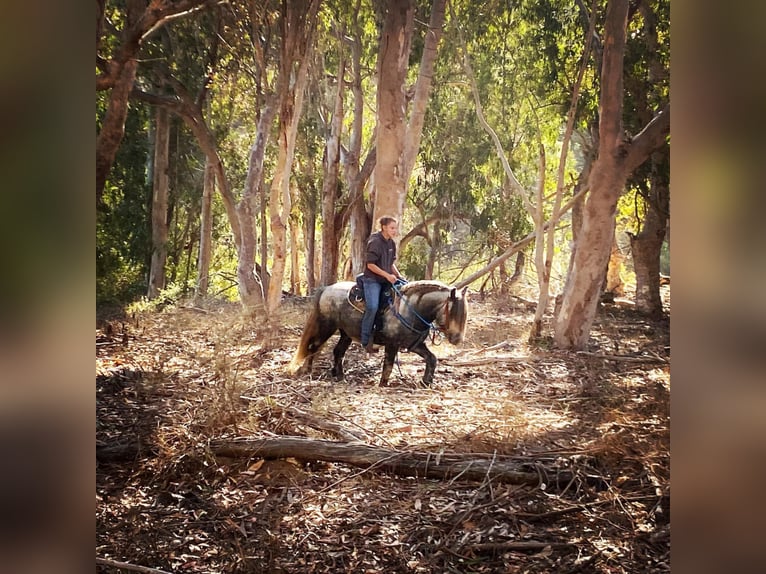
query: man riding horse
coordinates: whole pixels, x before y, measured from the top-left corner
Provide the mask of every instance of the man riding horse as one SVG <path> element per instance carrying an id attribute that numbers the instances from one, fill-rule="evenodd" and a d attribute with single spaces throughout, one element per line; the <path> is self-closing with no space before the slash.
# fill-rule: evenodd
<path id="1" fill-rule="evenodd" d="M 361 344 L 369 354 L 378 351 L 374 348 L 372 336 L 376 314 L 379 308 L 381 291 L 388 283 L 393 284 L 399 279 L 403 278 L 396 266 L 396 244 L 394 240 L 398 232 L 398 223 L 395 218 L 388 216 L 380 217 L 379 222 L 381 229 L 370 236 L 367 242 L 366 263 L 362 280 L 364 289 L 365 307 L 361 329 Z"/>

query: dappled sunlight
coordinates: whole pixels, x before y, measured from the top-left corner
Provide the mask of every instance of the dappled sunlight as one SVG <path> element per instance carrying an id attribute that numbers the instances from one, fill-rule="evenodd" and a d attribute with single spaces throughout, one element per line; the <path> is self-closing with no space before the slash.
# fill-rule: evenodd
<path id="1" fill-rule="evenodd" d="M 307 314 L 307 299 L 287 305 L 268 324 L 243 316 L 237 304 L 168 309 L 103 324 L 97 331 L 98 489 L 100 547 L 114 547 L 128 559 L 135 540 L 147 539 L 142 548 L 176 548 L 172 564 L 179 569 L 205 564 L 205 571 L 230 571 L 235 560 L 243 569 L 279 554 L 297 572 L 321 561 L 329 571 L 372 570 L 428 572 L 457 558 L 442 548 L 460 548 L 461 560 L 479 556 L 489 570 L 506 570 L 524 555 L 514 552 L 485 553 L 496 545 L 538 550 L 536 539 L 556 541 L 560 549 L 523 558 L 541 571 L 557 570 L 546 556 L 562 560 L 568 549 L 581 548 L 609 563 L 635 565 L 663 559 L 669 495 L 669 340 L 666 324 L 648 322 L 617 306 L 597 324 L 586 353 L 564 352 L 526 341 L 532 313 L 524 306 L 491 299 L 473 302 L 463 345 L 428 344 L 439 360 L 433 386 L 420 386 L 424 365 L 420 357 L 402 351 L 387 386 L 379 386 L 382 354 L 369 356 L 354 342 L 345 357 L 345 379 L 337 382 L 330 374 L 335 335 L 317 355 L 312 375 L 290 376 L 286 372 Z M 214 439 L 302 437 L 346 444 L 334 428 L 359 437 L 358 443 L 393 453 L 430 453 L 434 461 L 452 454 L 514 465 L 540 474 L 541 486 L 507 483 L 501 480 L 427 479 L 323 460 L 214 457 L 209 446 Z M 559 471 L 573 472 L 570 482 L 557 486 L 553 478 Z"/>

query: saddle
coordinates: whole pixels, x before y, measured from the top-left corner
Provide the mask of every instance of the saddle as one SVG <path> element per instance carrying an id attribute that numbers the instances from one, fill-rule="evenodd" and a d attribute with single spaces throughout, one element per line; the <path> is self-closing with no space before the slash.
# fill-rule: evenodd
<path id="1" fill-rule="evenodd" d="M 394 292 L 390 284 L 386 284 L 381 290 L 379 306 L 376 316 L 375 325 L 374 329 L 379 329 L 381 324 L 382 317 L 386 310 L 394 304 Z M 355 277 L 356 281 L 349 291 L 348 299 L 354 306 L 358 306 L 364 304 L 365 298 L 364 299 L 363 274 L 359 274 Z"/>

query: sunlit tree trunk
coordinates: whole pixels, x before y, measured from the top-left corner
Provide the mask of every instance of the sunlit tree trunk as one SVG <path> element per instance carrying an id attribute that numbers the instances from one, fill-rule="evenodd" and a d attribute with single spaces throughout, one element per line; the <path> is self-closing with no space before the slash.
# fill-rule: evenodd
<path id="1" fill-rule="evenodd" d="M 430 20 L 426 34 L 412 105 L 409 121 L 407 127 L 402 160 L 402 178 L 407 187 L 415 164 L 420 145 L 427 106 L 430 96 L 439 42 L 442 36 L 445 17 L 446 0 L 433 0 L 431 8 Z"/>
<path id="2" fill-rule="evenodd" d="M 537 211 L 535 222 L 538 238 L 536 242 L 536 263 L 539 289 L 538 296 L 538 302 L 530 334 L 530 339 L 539 338 L 542 333 L 542 318 L 548 307 L 550 292 L 550 283 L 555 245 L 556 226 L 552 224 L 545 235 L 545 244 L 542 239 L 543 212 L 544 208 L 542 190 L 538 194 Z M 567 115 L 567 119 L 562 141 L 557 172 L 556 191 L 551 213 L 551 220 L 556 221 L 559 216 L 564 194 L 565 180 L 565 169 L 567 161 L 570 142 L 573 134 L 576 115 L 583 78 L 587 69 L 595 23 L 595 10 L 592 10 L 589 19 L 588 30 L 586 34 L 586 41 L 577 78 L 573 87 L 572 97 Z M 541 168 L 541 181 L 544 177 L 544 170 Z"/>
<path id="3" fill-rule="evenodd" d="M 622 126 L 623 66 L 628 8 L 628 0 L 610 0 L 607 11 L 604 35 L 604 48 L 601 78 L 599 149 L 589 180 L 590 193 L 584 207 L 582 227 L 576 243 L 559 311 L 555 322 L 554 339 L 560 348 L 582 349 L 586 345 L 595 316 L 614 234 L 616 205 L 629 173 L 644 161 L 656 149 L 662 145 L 669 130 L 669 105 L 653 119 L 647 127 L 630 142 L 626 141 Z"/>
<path id="4" fill-rule="evenodd" d="M 380 217 L 387 215 L 401 219 L 404 209 L 406 193 L 406 182 L 403 171 L 402 156 L 404 149 L 406 129 L 405 122 L 406 99 L 405 94 L 405 86 L 413 27 L 414 7 L 412 0 L 389 0 L 386 5 L 387 10 L 380 39 L 377 69 L 378 75 L 377 108 L 377 159 L 374 178 L 375 188 L 375 199 L 373 213 L 373 228 Z"/>
<path id="5" fill-rule="evenodd" d="M 351 44 L 351 58 L 353 109 L 353 117 L 348 149 L 341 157 L 349 195 L 349 217 L 351 272 L 353 276 L 363 271 L 366 254 L 366 242 L 371 230 L 370 211 L 365 200 L 364 191 L 376 162 L 376 147 L 371 149 L 361 167 L 362 139 L 364 124 L 364 94 L 362 86 L 362 78 L 364 71 L 362 67 L 362 31 L 359 21 L 360 2 L 357 2 L 353 17 L 353 38 Z"/>
<path id="6" fill-rule="evenodd" d="M 299 120 L 303 109 L 304 93 L 308 75 L 308 67 L 313 49 L 313 40 L 318 2 L 312 2 L 309 14 L 302 12 L 307 6 L 288 4 L 287 17 L 289 24 L 286 28 L 283 40 L 282 61 L 280 73 L 289 77 L 288 87 L 282 98 L 280 117 L 280 132 L 278 161 L 274 179 L 272 183 L 269 204 L 269 214 L 272 244 L 272 267 L 270 275 L 267 298 L 267 306 L 270 313 L 277 309 L 281 301 L 283 282 L 286 265 L 287 228 L 292 205 L 290 182 L 294 158 Z M 293 72 L 295 61 L 300 62 L 297 72 Z"/>
<path id="7" fill-rule="evenodd" d="M 209 287 L 210 265 L 212 249 L 212 229 L 213 225 L 212 202 L 215 185 L 215 168 L 208 159 L 205 164 L 203 183 L 203 190 L 200 215 L 200 238 L 197 271 L 196 297 L 200 298 L 207 295 Z"/>
<path id="8" fill-rule="evenodd" d="M 154 146 L 152 215 L 151 214 L 152 230 L 152 253 L 148 285 L 148 299 L 155 299 L 165 286 L 165 266 L 167 258 L 168 226 L 167 218 L 168 212 L 168 198 L 169 178 L 168 174 L 169 158 L 169 138 L 170 130 L 169 113 L 162 107 L 156 109 L 156 120 Z"/>

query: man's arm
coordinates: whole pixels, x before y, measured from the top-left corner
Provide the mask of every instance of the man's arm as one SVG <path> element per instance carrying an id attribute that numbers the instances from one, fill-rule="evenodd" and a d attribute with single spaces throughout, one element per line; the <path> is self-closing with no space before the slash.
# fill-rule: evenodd
<path id="1" fill-rule="evenodd" d="M 395 274 L 389 273 L 380 268 L 379 266 L 374 263 L 367 263 L 367 268 L 376 274 L 384 278 L 388 281 L 393 284 L 400 275 L 395 265 L 392 265 Z"/>

